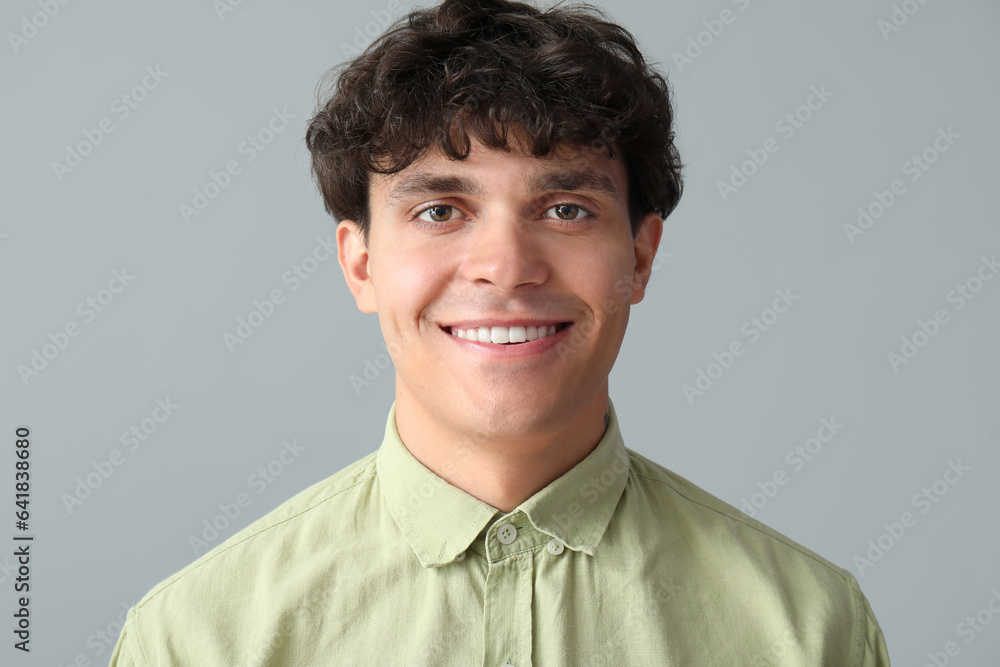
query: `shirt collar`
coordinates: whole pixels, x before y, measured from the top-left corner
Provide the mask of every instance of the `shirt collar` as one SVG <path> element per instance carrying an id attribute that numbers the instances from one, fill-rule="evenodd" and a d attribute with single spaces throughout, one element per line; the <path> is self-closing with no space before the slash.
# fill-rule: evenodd
<path id="1" fill-rule="evenodd" d="M 401 441 L 395 423 L 395 403 L 389 410 L 384 439 L 375 459 L 382 496 L 390 512 L 423 567 L 446 565 L 467 549 L 500 511 L 447 482 L 428 469 L 413 456 Z M 535 529 L 558 539 L 571 549 L 593 555 L 610 522 L 626 484 L 629 470 L 629 459 L 621 436 L 615 411 L 609 399 L 609 421 L 603 437 L 593 451 L 570 470 L 525 501 L 511 513 L 523 512 Z"/>

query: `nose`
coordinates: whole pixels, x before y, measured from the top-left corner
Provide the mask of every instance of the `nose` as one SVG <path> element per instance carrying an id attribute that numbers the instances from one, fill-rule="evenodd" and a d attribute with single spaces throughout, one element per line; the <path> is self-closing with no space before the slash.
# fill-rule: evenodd
<path id="1" fill-rule="evenodd" d="M 461 270 L 464 277 L 472 283 L 489 283 L 509 293 L 524 285 L 543 284 L 548 277 L 548 271 L 537 236 L 530 226 L 513 214 L 491 215 L 477 225 L 473 232 L 473 237 Z"/>

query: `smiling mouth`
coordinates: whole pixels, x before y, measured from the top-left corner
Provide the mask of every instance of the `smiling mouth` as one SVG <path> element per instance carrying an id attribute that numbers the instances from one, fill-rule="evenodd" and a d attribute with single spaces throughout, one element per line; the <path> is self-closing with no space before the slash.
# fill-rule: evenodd
<path id="1" fill-rule="evenodd" d="M 446 333 L 469 341 L 499 345 L 514 345 L 527 343 L 554 335 L 571 325 L 570 321 L 555 324 L 535 326 L 531 325 L 520 326 L 441 327 Z"/>

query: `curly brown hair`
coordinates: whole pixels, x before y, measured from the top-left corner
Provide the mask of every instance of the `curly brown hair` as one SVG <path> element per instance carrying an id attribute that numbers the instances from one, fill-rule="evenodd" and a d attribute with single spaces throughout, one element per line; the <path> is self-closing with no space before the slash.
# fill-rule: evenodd
<path id="1" fill-rule="evenodd" d="M 338 220 L 356 220 L 366 244 L 370 222 L 369 185 L 370 173 L 393 174 L 403 170 L 435 145 L 452 159 L 467 159 L 473 137 L 488 148 L 510 150 L 512 144 L 535 157 L 546 157 L 561 145 L 603 149 L 610 159 L 620 150 L 628 178 L 628 207 L 633 235 L 637 234 L 644 214 L 653 211 L 665 218 L 676 207 L 682 192 L 681 161 L 675 145 L 669 86 L 665 78 L 646 62 L 633 36 L 591 4 L 556 7 L 543 11 L 525 3 L 502 0 L 445 0 L 435 8 L 415 11 L 397 21 L 358 57 L 332 69 L 321 83 L 319 108 L 308 127 L 305 141 L 312 155 L 312 165 L 327 211 Z"/>

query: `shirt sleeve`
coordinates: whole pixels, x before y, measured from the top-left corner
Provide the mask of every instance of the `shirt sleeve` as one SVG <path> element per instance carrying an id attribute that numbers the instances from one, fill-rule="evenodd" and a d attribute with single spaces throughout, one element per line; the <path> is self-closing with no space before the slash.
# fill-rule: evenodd
<path id="1" fill-rule="evenodd" d="M 123 627 L 114 650 L 110 659 L 109 667 L 138 667 L 143 663 L 139 663 L 135 657 L 137 654 L 133 646 L 132 637 L 129 633 L 132 623 L 132 614 L 130 613 Z"/>
<path id="2" fill-rule="evenodd" d="M 861 641 L 863 642 L 860 659 L 858 663 L 860 667 L 890 667 L 889 656 L 882 631 L 867 599 L 858 589 L 863 606 L 862 633 Z"/>

